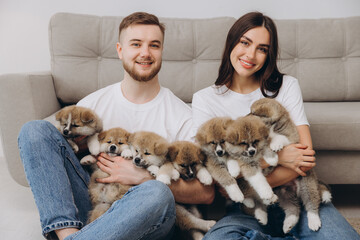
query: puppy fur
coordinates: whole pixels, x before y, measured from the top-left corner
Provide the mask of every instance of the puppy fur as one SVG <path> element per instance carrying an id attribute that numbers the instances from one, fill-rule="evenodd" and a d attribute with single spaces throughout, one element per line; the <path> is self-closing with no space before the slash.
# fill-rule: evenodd
<path id="1" fill-rule="evenodd" d="M 88 142 L 89 150 L 92 155 L 85 156 L 80 162 L 83 165 L 91 165 L 93 171 L 89 185 L 89 195 L 94 209 L 90 212 L 88 222 L 90 223 L 99 217 L 109 209 L 113 202 L 122 198 L 131 186 L 118 183 L 111 183 L 105 184 L 97 182 L 96 179 L 109 177 L 109 175 L 101 170 L 97 165 L 95 156 L 102 152 L 106 153 L 111 156 L 122 156 L 125 158 L 130 159 L 132 155 L 128 144 L 128 140 L 130 133 L 121 128 L 113 128 L 92 136 Z"/>
<path id="2" fill-rule="evenodd" d="M 225 142 L 226 149 L 231 158 L 234 159 L 231 163 L 232 168 L 239 168 L 238 172 L 241 172 L 244 178 L 251 186 L 262 200 L 265 205 L 270 205 L 277 201 L 277 196 L 275 195 L 262 172 L 260 165 L 261 157 L 271 165 L 277 165 L 277 154 L 270 150 L 269 145 L 270 142 L 269 137 L 269 130 L 258 116 L 247 115 L 249 116 L 241 117 L 233 121 L 227 129 L 227 132 Z"/>
<path id="3" fill-rule="evenodd" d="M 227 130 L 229 126 L 233 123 L 233 119 L 226 117 L 216 117 L 207 121 L 201 125 L 195 137 L 196 141 L 207 156 L 206 167 L 209 172 L 214 179 L 220 186 L 224 188 L 228 195 L 231 200 L 237 202 L 244 202 L 244 196 L 237 184 L 235 177 L 230 174 L 231 168 L 228 169 L 228 163 L 231 159 L 225 147 L 225 142 Z"/>
<path id="4" fill-rule="evenodd" d="M 80 136 L 90 136 L 102 131 L 102 122 L 100 118 L 90 109 L 73 105 L 72 106 L 68 106 L 62 109 L 57 113 L 55 117 L 58 125 L 57 127 L 61 134 L 66 138 L 76 154 L 79 150 L 79 147 L 77 145 L 72 139 L 76 138 Z"/>
<path id="5" fill-rule="evenodd" d="M 285 218 L 283 226 L 284 233 L 288 233 L 296 224 L 299 218 L 301 201 L 307 211 L 308 221 L 308 225 L 311 230 L 316 231 L 321 227 L 321 221 L 319 215 L 319 206 L 321 202 L 331 202 L 331 196 L 330 189 L 323 183 L 319 182 L 314 170 L 312 169 L 307 172 L 307 176 L 303 177 L 300 176 L 296 179 L 289 183 L 274 189 L 275 193 L 279 196 L 279 205 L 285 210 Z M 251 114 L 260 117 L 270 130 L 270 135 L 272 136 L 272 140 L 270 146 L 273 151 L 279 151 L 286 145 L 299 142 L 299 137 L 296 126 L 293 122 L 288 112 L 280 103 L 273 99 L 263 98 L 253 103 L 251 107 Z"/>
<path id="6" fill-rule="evenodd" d="M 169 148 L 167 156 L 167 161 L 164 165 L 160 167 L 159 173 L 157 180 L 165 179 L 170 181 L 170 176 L 174 175 L 174 170 L 179 173 L 176 175 L 179 176 L 186 181 L 191 181 L 197 177 L 204 185 L 209 185 L 213 182 L 211 176 L 204 166 L 206 159 L 206 155 L 201 150 L 199 146 L 193 143 L 185 141 L 178 141 L 172 143 Z M 202 239 L 204 235 L 216 222 L 211 220 L 204 220 L 197 208 L 196 205 L 192 205 L 176 204 L 176 223 L 179 228 L 184 231 L 188 231 L 191 235 L 193 239 Z"/>
<path id="7" fill-rule="evenodd" d="M 158 176 L 159 168 L 163 165 L 166 160 L 166 158 L 168 151 L 169 144 L 166 139 L 157 134 L 152 132 L 143 131 L 139 131 L 130 135 L 129 140 L 130 146 L 132 153 L 133 159 L 133 163 L 138 167 L 147 169 L 154 177 Z"/>

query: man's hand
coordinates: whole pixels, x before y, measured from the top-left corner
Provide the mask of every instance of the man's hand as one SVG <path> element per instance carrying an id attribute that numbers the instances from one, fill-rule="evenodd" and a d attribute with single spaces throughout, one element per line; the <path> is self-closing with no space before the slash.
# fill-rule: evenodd
<path id="1" fill-rule="evenodd" d="M 101 179 L 97 179 L 97 182 L 104 183 L 113 183 L 117 182 L 126 185 L 137 185 L 149 180 L 154 179 L 146 169 L 136 167 L 130 160 L 127 160 L 120 156 L 112 157 L 102 152 L 97 158 L 98 162 L 97 163 L 98 167 L 103 171 L 109 174 L 109 177 L 103 178 Z"/>
<path id="2" fill-rule="evenodd" d="M 291 169 L 295 171 L 300 175 L 302 176 L 306 176 L 305 172 L 309 170 L 315 166 L 316 165 L 314 156 L 316 151 L 309 149 L 306 145 L 302 144 L 290 144 L 282 149 L 278 154 L 279 158 L 279 164 L 287 168 Z"/>

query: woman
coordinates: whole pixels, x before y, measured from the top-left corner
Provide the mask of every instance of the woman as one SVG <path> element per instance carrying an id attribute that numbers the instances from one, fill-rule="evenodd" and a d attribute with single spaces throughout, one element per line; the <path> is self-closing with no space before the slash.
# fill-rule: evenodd
<path id="1" fill-rule="evenodd" d="M 267 177 L 269 184 L 273 187 L 282 185 L 294 179 L 299 175 L 306 176 L 305 172 L 315 166 L 315 153 L 312 149 L 312 142 L 308 122 L 305 114 L 301 92 L 297 79 L 279 72 L 276 63 L 278 52 L 278 43 L 276 26 L 270 18 L 258 12 L 251 12 L 238 19 L 229 31 L 221 64 L 215 85 L 201 90 L 194 94 L 192 103 L 194 124 L 196 129 L 203 123 L 213 117 L 228 116 L 235 118 L 248 114 L 252 103 L 261 98 L 267 97 L 274 98 L 282 104 L 289 112 L 297 127 L 300 137 L 300 143 L 287 146 L 278 153 L 279 159 L 279 165 L 272 174 Z M 268 239 L 272 237 L 283 237 L 282 228 L 284 215 L 282 209 L 273 205 L 269 209 L 269 223 L 265 226 L 260 225 L 255 218 L 242 213 L 237 203 L 227 210 L 230 212 L 216 224 L 206 235 L 205 239 L 247 239 Z M 306 215 L 303 210 L 299 222 L 286 237 L 293 238 L 289 235 L 302 239 L 359 239 L 358 235 L 335 208 L 331 203 L 322 205 L 320 211 L 322 226 L 319 231 L 313 232 L 308 228 Z"/>

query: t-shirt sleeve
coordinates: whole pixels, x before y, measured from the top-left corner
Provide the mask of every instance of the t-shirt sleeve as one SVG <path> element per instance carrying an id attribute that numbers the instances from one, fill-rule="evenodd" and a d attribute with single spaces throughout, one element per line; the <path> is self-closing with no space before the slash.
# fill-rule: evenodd
<path id="1" fill-rule="evenodd" d="M 192 107 L 193 127 L 193 132 L 196 133 L 198 129 L 201 125 L 202 124 L 215 116 L 211 111 L 205 99 L 201 94 L 197 93 L 196 92 L 193 96 L 192 103 Z"/>
<path id="2" fill-rule="evenodd" d="M 291 81 L 290 81 L 283 87 L 286 87 L 280 90 L 284 91 L 284 97 L 282 102 L 283 106 L 287 109 L 290 115 L 296 126 L 305 125 L 309 125 L 307 118 L 305 113 L 303 100 L 301 90 L 299 83 L 297 79 L 291 77 Z"/>

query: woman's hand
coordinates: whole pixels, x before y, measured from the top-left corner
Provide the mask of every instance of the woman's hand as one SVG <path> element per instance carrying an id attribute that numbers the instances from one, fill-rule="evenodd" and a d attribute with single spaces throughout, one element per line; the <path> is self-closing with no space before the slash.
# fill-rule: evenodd
<path id="1" fill-rule="evenodd" d="M 295 171 L 300 175 L 302 176 L 306 176 L 305 172 L 309 170 L 315 166 L 315 151 L 307 148 L 309 147 L 303 144 L 290 144 L 282 149 L 282 150 L 278 152 L 279 162 L 279 164 L 287 168 L 291 169 Z"/>
<path id="2" fill-rule="evenodd" d="M 97 163 L 98 167 L 103 171 L 109 174 L 109 177 L 103 178 L 101 179 L 97 179 L 97 182 L 104 183 L 113 183 L 117 182 L 126 185 L 137 185 L 149 180 L 154 179 L 146 169 L 136 167 L 131 160 L 127 160 L 120 156 L 112 157 L 102 152 L 97 158 L 98 162 Z"/>

